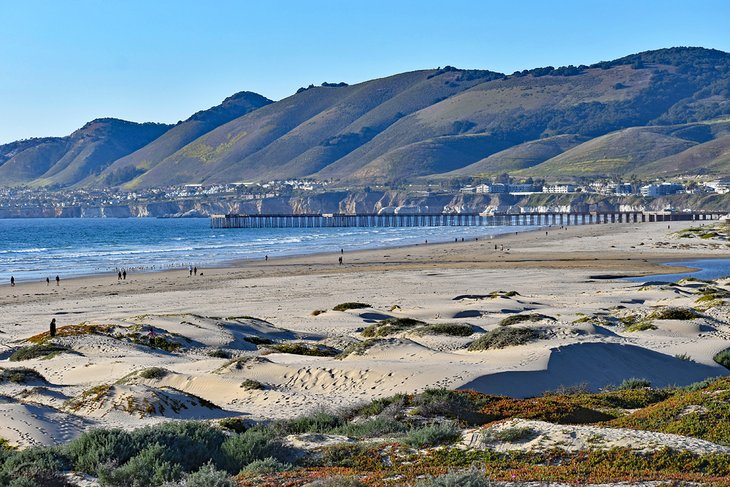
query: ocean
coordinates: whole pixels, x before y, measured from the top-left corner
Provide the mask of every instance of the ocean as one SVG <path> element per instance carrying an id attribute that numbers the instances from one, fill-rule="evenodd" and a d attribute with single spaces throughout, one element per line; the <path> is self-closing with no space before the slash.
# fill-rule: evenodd
<path id="1" fill-rule="evenodd" d="M 663 264 L 667 266 L 683 266 L 698 269 L 694 271 L 682 273 L 668 274 L 662 274 L 639 277 L 627 278 L 627 280 L 635 282 L 648 282 L 653 281 L 670 282 L 676 282 L 685 278 L 693 278 L 707 280 L 717 279 L 723 277 L 730 276 L 730 259 L 701 259 Z"/>
<path id="2" fill-rule="evenodd" d="M 13 275 L 17 282 L 40 280 L 58 275 L 64 278 L 91 274 L 116 273 L 116 269 L 125 268 L 134 271 L 154 271 L 186 267 L 192 265 L 200 268 L 219 266 L 239 260 L 325 252 L 336 254 L 342 249 L 346 251 L 422 243 L 426 240 L 433 243 L 473 238 L 531 229 L 531 227 L 437 227 L 401 228 L 229 229 L 210 229 L 208 219 L 159 219 L 147 218 L 113 219 L 101 218 L 97 219 L 12 219 L 0 220 L 0 284 L 7 284 Z"/>

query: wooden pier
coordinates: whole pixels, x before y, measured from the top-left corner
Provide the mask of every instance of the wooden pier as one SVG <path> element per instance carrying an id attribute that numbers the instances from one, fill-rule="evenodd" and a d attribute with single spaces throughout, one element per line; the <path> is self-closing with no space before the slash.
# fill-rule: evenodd
<path id="1" fill-rule="evenodd" d="M 724 213 L 716 212 L 671 213 L 667 212 L 597 212 L 575 213 L 534 213 L 479 214 L 475 213 L 401 214 L 270 214 L 245 215 L 233 214 L 211 216 L 211 228 L 219 229 L 230 228 L 329 228 L 352 227 L 428 227 L 451 226 L 528 226 L 573 225 L 611 223 L 632 223 L 682 221 L 705 221 L 719 219 Z"/>

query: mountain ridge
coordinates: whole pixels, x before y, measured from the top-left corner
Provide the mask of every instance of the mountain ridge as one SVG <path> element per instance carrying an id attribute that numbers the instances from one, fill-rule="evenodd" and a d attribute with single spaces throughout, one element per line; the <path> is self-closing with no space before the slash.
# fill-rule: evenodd
<path id="1" fill-rule="evenodd" d="M 57 138 L 39 139 L 37 144 L 21 141 L 0 146 L 0 185 L 44 185 L 96 187 L 119 186 L 129 189 L 188 183 L 217 183 L 295 178 L 327 179 L 347 185 L 388 184 L 407 180 L 480 176 L 509 172 L 546 177 L 620 177 L 630 174 L 667 177 L 701 173 L 720 176 L 730 175 L 725 130 L 708 129 L 697 124 L 724 126 L 723 119 L 730 119 L 730 54 L 718 50 L 692 47 L 676 47 L 638 53 L 590 65 L 534 68 L 507 75 L 487 70 L 466 70 L 450 67 L 407 72 L 355 84 L 331 83 L 300 89 L 297 93 L 276 102 L 246 91 L 229 97 L 220 105 L 199 112 L 113 160 L 92 164 L 80 180 L 76 171 L 69 175 L 62 145 Z M 25 163 L 10 163 L 26 152 Z M 49 168 L 49 159 L 62 164 L 56 169 Z M 675 127 L 670 135 L 665 127 Z"/>

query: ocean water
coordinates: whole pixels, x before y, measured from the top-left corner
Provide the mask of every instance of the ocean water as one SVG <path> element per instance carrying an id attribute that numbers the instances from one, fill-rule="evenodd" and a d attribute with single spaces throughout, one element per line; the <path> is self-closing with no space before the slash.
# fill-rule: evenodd
<path id="1" fill-rule="evenodd" d="M 208 219 L 14 219 L 0 220 L 0 284 L 7 284 L 12 275 L 19 282 L 45 279 L 59 275 L 63 278 L 90 274 L 115 273 L 119 267 L 137 271 L 152 271 L 186 267 L 192 265 L 201 268 L 221 265 L 238 260 L 326 252 L 339 253 L 340 249 L 351 250 L 398 246 L 421 243 L 427 240 L 433 243 L 480 237 L 530 229 L 530 227 L 442 227 L 420 228 L 334 228 L 312 229 L 210 229 Z"/>
<path id="2" fill-rule="evenodd" d="M 726 259 L 709 259 L 695 260 L 665 264 L 667 266 L 684 266 L 696 269 L 696 271 L 682 273 L 654 275 L 648 276 L 628 278 L 626 279 L 635 282 L 647 282 L 651 281 L 674 282 L 684 278 L 692 278 L 709 280 L 716 279 L 721 277 L 730 276 L 730 258 Z"/>

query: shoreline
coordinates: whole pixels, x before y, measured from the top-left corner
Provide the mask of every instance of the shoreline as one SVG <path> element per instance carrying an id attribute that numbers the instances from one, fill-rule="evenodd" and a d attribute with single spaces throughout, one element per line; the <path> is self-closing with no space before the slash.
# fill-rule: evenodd
<path id="1" fill-rule="evenodd" d="M 682 266 L 667 266 L 662 264 L 692 260 L 727 258 L 727 252 L 692 249 L 676 249 L 622 244 L 623 248 L 615 244 L 642 233 L 662 235 L 666 233 L 665 223 L 610 223 L 597 225 L 576 225 L 563 227 L 541 227 L 515 233 L 511 232 L 462 242 L 444 242 L 372 248 L 345 252 L 343 266 L 338 265 L 339 252 L 325 252 L 274 257 L 268 260 L 238 259 L 227 265 L 199 268 L 199 276 L 189 277 L 187 268 L 129 273 L 127 281 L 118 281 L 115 273 L 97 274 L 66 278 L 61 277 L 61 285 L 46 286 L 45 281 L 20 281 L 13 287 L 6 283 L 0 286 L 0 305 L 14 303 L 23 295 L 23 301 L 34 301 L 59 295 L 57 291 L 69 288 L 73 292 L 111 286 L 115 292 L 135 295 L 154 291 L 153 286 L 169 279 L 176 280 L 176 290 L 185 291 L 220 286 L 229 281 L 300 275 L 328 275 L 395 270 L 411 271 L 429 269 L 480 269 L 484 270 L 541 269 L 589 270 L 595 273 L 615 273 L 632 277 L 690 272 L 695 269 Z M 675 222 L 670 233 L 692 226 L 695 222 Z M 592 239 L 596 244 L 583 245 L 582 239 Z"/>

